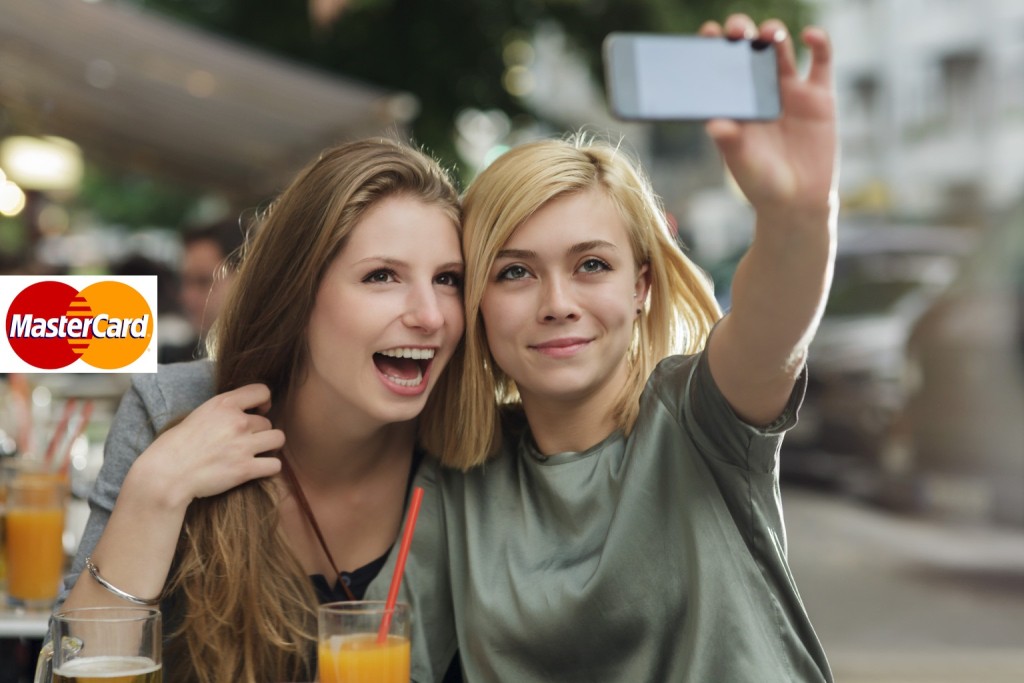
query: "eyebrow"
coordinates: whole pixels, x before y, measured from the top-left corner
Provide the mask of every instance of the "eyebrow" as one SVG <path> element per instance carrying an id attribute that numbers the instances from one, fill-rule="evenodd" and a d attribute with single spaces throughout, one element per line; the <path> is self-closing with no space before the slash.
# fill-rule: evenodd
<path id="1" fill-rule="evenodd" d="M 616 245 L 610 242 L 603 240 L 592 240 L 575 244 L 569 248 L 567 253 L 571 255 L 575 255 L 598 249 L 604 248 L 617 249 Z M 537 257 L 537 252 L 532 250 L 516 249 L 502 249 L 497 253 L 496 258 L 527 259 Z"/>
<path id="2" fill-rule="evenodd" d="M 354 265 L 359 266 L 369 264 L 380 264 L 395 267 L 408 266 L 409 264 L 402 260 L 389 257 L 379 256 L 371 256 L 359 260 Z M 460 269 L 464 269 L 465 266 L 464 261 L 451 261 L 437 266 L 437 270 Z"/>

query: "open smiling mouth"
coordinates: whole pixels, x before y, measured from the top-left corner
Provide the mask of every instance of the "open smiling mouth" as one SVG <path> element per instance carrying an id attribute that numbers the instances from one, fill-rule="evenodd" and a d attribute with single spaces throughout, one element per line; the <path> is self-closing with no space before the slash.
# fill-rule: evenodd
<path id="1" fill-rule="evenodd" d="M 374 353 L 373 359 L 378 371 L 395 384 L 405 387 L 417 387 L 422 383 L 435 354 L 435 349 L 425 348 L 398 347 Z"/>

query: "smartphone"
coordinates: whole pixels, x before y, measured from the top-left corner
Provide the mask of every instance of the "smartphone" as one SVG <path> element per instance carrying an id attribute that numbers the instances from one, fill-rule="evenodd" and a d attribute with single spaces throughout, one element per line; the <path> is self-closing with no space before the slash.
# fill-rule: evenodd
<path id="1" fill-rule="evenodd" d="M 603 46 L 606 87 L 610 109 L 617 118 L 628 120 L 690 121 L 723 118 L 742 120 L 770 120 L 778 118 L 781 111 L 775 48 L 761 41 L 733 40 L 717 37 L 616 32 L 606 36 Z"/>

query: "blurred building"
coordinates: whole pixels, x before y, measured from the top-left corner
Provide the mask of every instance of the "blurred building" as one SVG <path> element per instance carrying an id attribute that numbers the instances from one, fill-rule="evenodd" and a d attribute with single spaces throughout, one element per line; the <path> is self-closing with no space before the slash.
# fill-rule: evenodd
<path id="1" fill-rule="evenodd" d="M 841 188 L 845 208 L 974 224 L 989 211 L 1005 209 L 1024 193 L 1024 73 L 1024 4 L 1016 0 L 899 0 L 813 0 L 819 11 L 819 23 L 831 33 L 835 48 L 836 81 L 843 149 Z"/>
<path id="2" fill-rule="evenodd" d="M 810 0 L 816 20 L 832 34 L 842 149 L 840 180 L 844 212 L 875 214 L 892 219 L 981 226 L 1024 196 L 1024 75 L 1024 3 L 1017 0 Z M 646 125 L 617 122 L 609 116 L 600 91 L 587 81 L 585 71 L 554 31 L 535 36 L 532 104 L 550 119 L 571 127 L 585 125 L 598 133 L 622 134 L 639 154 L 698 260 L 713 264 L 747 243 L 751 218 L 749 210 L 724 180 L 718 156 L 699 124 Z"/>

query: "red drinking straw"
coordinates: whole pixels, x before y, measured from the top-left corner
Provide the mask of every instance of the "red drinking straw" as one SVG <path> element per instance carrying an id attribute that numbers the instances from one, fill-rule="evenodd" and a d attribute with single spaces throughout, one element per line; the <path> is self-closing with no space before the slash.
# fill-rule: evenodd
<path id="1" fill-rule="evenodd" d="M 57 457 L 56 463 L 60 475 L 64 477 L 68 476 L 71 461 L 70 454 L 70 450 L 73 445 L 75 440 L 84 432 L 91 418 L 94 408 L 94 403 L 90 400 L 86 400 L 76 425 L 68 441 L 62 445 L 63 447 Z"/>
<path id="2" fill-rule="evenodd" d="M 71 397 L 65 402 L 60 420 L 52 435 L 43 458 L 44 464 L 49 470 L 53 465 L 53 460 L 59 446 L 65 436 L 65 432 L 71 417 L 75 410 L 77 403 L 77 398 Z"/>
<path id="3" fill-rule="evenodd" d="M 385 610 L 377 637 L 377 642 L 382 643 L 386 642 L 394 608 L 396 604 L 406 559 L 409 551 L 418 514 L 424 491 L 422 487 L 415 487 L 410 505 L 406 527 L 403 534 L 397 559 L 385 606 Z"/>

